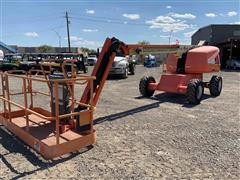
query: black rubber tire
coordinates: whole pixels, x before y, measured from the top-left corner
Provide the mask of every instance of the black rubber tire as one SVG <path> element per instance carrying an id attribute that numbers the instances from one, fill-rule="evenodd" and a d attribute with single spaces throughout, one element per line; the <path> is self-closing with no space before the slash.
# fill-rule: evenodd
<path id="1" fill-rule="evenodd" d="M 233 70 L 236 70 L 237 68 L 236 64 L 233 65 Z"/>
<path id="2" fill-rule="evenodd" d="M 193 104 L 199 104 L 201 100 L 204 93 L 204 87 L 202 81 L 198 79 L 192 79 L 188 84 L 186 96 L 186 101 L 187 99 L 188 103 Z M 201 87 L 202 91 L 200 92 L 199 93 Z"/>
<path id="3" fill-rule="evenodd" d="M 88 66 L 85 66 L 85 72 L 83 73 L 88 73 Z"/>
<path id="4" fill-rule="evenodd" d="M 214 75 L 211 79 L 209 85 L 210 94 L 213 96 L 219 96 L 222 90 L 222 77 Z"/>
<path id="5" fill-rule="evenodd" d="M 127 67 L 124 72 L 124 74 L 122 74 L 122 78 L 124 79 L 128 78 L 128 71 L 129 71 Z"/>
<path id="6" fill-rule="evenodd" d="M 139 90 L 142 95 L 142 96 L 147 97 L 151 97 L 154 93 L 154 91 L 149 90 L 148 87 L 149 83 L 154 83 L 156 82 L 154 78 L 155 77 L 149 76 L 145 76 L 141 78 L 139 85 Z"/>
<path id="7" fill-rule="evenodd" d="M 131 70 L 131 75 L 135 75 L 135 66 L 132 72 Z"/>
<path id="8" fill-rule="evenodd" d="M 135 65 L 131 65 L 133 66 L 130 68 L 130 75 L 135 75 Z"/>

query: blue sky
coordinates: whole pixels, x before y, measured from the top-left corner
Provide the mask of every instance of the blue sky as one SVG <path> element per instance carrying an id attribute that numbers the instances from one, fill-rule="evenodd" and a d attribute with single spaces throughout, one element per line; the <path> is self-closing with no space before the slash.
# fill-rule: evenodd
<path id="1" fill-rule="evenodd" d="M 113 1 L 109 0 L 101 1 L 48 0 L 27 0 L 23 1 L 19 0 L 0 0 L 0 10 L 1 30 L 0 37 L 2 41 L 8 44 L 13 44 L 23 46 L 38 46 L 44 44 L 48 44 L 52 46 L 58 46 L 59 39 L 56 32 L 61 36 L 61 40 L 62 46 L 67 46 L 66 33 L 66 27 L 65 12 L 68 11 L 71 23 L 70 23 L 71 45 L 77 47 L 85 47 L 92 48 L 101 47 L 106 37 L 110 37 L 114 36 L 127 43 L 135 43 L 141 40 L 146 40 L 152 43 L 164 44 L 168 43 L 170 34 L 171 34 L 171 43 L 175 43 L 177 38 L 181 44 L 189 44 L 191 40 L 191 35 L 199 28 L 211 24 L 225 24 L 240 23 L 239 12 L 239 1 L 224 0 L 212 1 L 203 0 L 189 1 L 158 1 L 128 0 Z"/>

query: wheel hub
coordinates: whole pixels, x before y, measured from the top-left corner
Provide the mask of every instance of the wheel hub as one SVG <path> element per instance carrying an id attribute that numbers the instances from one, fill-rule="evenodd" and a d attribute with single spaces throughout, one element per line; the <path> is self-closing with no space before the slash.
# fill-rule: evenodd
<path id="1" fill-rule="evenodd" d="M 219 80 L 218 85 L 218 91 L 221 91 L 222 86 L 222 82 L 223 81 Z"/>
<path id="2" fill-rule="evenodd" d="M 197 98 L 198 100 L 202 98 L 201 97 L 203 92 L 202 86 L 198 86 L 197 93 Z"/>

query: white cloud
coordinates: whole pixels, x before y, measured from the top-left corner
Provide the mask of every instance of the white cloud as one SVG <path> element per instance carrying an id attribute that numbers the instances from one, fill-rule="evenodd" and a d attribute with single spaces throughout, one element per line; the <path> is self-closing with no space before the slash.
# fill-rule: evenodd
<path id="1" fill-rule="evenodd" d="M 70 36 L 70 40 L 74 42 L 74 41 L 78 41 L 82 40 L 82 38 L 77 36 Z M 67 40 L 69 38 L 66 37 L 63 39 Z"/>
<path id="2" fill-rule="evenodd" d="M 239 22 L 235 22 L 232 24 L 239 24 L 240 26 L 240 21 Z"/>
<path id="3" fill-rule="evenodd" d="M 84 11 L 88 14 L 95 14 L 95 11 L 93 10 L 87 9 Z"/>
<path id="4" fill-rule="evenodd" d="M 159 23 L 173 23 L 177 21 L 171 17 L 167 16 L 159 16 L 157 17 L 153 20 L 152 20 L 148 22 Z"/>
<path id="5" fill-rule="evenodd" d="M 234 11 L 230 11 L 229 13 L 228 11 L 228 16 L 233 17 L 231 16 L 236 16 L 238 13 Z"/>
<path id="6" fill-rule="evenodd" d="M 169 5 L 165 7 L 168 9 L 171 9 L 173 7 Z"/>
<path id="7" fill-rule="evenodd" d="M 169 13 L 170 16 L 176 18 L 189 19 L 194 19 L 197 17 L 195 15 L 188 13 L 183 14 L 173 13 Z"/>
<path id="8" fill-rule="evenodd" d="M 159 16 L 152 20 L 146 21 L 146 24 L 149 24 L 151 29 L 160 29 L 164 32 L 171 32 L 169 31 L 177 32 L 192 27 L 186 23 L 186 21 L 175 20 L 174 18 L 167 16 Z"/>
<path id="9" fill-rule="evenodd" d="M 35 37 L 33 38 L 39 37 L 39 34 L 35 32 L 28 32 L 23 34 L 28 37 Z"/>
<path id="10" fill-rule="evenodd" d="M 215 13 L 206 13 L 205 16 L 213 18 L 217 16 Z"/>
<path id="11" fill-rule="evenodd" d="M 171 36 L 169 35 L 161 35 L 158 37 L 163 38 L 169 38 Z"/>
<path id="12" fill-rule="evenodd" d="M 82 29 L 83 32 L 98 32 L 98 29 Z"/>
<path id="13" fill-rule="evenodd" d="M 184 35 L 186 38 L 190 38 L 197 30 L 195 30 L 188 32 L 184 33 Z"/>
<path id="14" fill-rule="evenodd" d="M 159 37 L 163 40 L 169 39 L 170 35 L 170 32 L 169 35 L 155 35 L 157 34 L 153 35 L 153 37 L 157 37 L 158 38 Z M 172 35 L 171 34 L 171 39 L 179 39 L 179 38 Z"/>
<path id="15" fill-rule="evenodd" d="M 81 40 L 74 42 L 74 44 L 81 47 L 94 48 L 95 49 L 103 45 L 101 44 L 103 43 L 98 42 L 100 41 L 94 41 L 88 40 L 82 39 L 84 40 Z"/>
<path id="16" fill-rule="evenodd" d="M 198 28 L 196 24 L 190 24 L 189 27 L 191 29 L 197 29 Z"/>
<path id="17" fill-rule="evenodd" d="M 127 18 L 131 20 L 135 20 L 140 19 L 140 15 L 138 14 L 125 14 L 127 13 L 123 14 L 122 16 Z"/>
<path id="18" fill-rule="evenodd" d="M 87 40 L 77 36 L 70 36 L 70 40 L 71 40 L 73 45 L 81 47 L 93 48 L 97 48 L 101 46 L 103 44 L 97 41 L 93 41 Z M 63 38 L 66 40 L 67 40 L 67 37 Z"/>

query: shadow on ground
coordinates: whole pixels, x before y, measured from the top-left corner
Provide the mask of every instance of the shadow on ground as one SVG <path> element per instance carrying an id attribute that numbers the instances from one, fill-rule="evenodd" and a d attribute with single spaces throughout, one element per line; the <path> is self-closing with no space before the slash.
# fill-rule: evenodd
<path id="1" fill-rule="evenodd" d="M 240 72 L 240 69 L 234 69 L 236 70 L 232 69 L 223 69 L 220 71 L 227 72 Z"/>
<path id="2" fill-rule="evenodd" d="M 165 92 L 162 93 L 158 94 L 157 94 L 149 98 L 150 99 L 160 101 L 158 102 L 163 103 L 167 102 L 170 103 L 179 104 L 183 106 L 184 107 L 190 108 L 200 105 L 198 104 L 189 104 L 186 100 L 186 96 L 182 94 L 177 94 Z M 213 97 L 207 94 L 203 94 L 202 101 L 203 101 L 210 98 L 216 98 L 214 97 Z M 140 96 L 136 97 L 134 98 L 136 99 L 143 99 L 146 97 Z"/>
<path id="3" fill-rule="evenodd" d="M 93 145 L 88 147 L 82 151 L 78 151 L 73 153 L 68 153 L 70 154 L 59 158 L 55 160 L 47 160 L 43 159 L 40 155 L 35 152 L 21 140 L 9 132 L 2 126 L 0 126 L 0 143 L 8 152 L 4 154 L 0 154 L 0 158 L 1 160 L 6 166 L 9 170 L 18 175 L 11 179 L 18 179 L 27 175 L 29 175 L 41 170 L 43 170 L 54 166 L 58 164 L 68 160 L 91 149 L 92 149 Z M 36 167 L 36 169 L 31 171 L 20 172 L 16 169 L 11 164 L 6 157 L 7 155 L 12 154 L 18 154 L 18 153 L 22 155 L 28 161 L 34 166 Z"/>
<path id="4" fill-rule="evenodd" d="M 114 80 L 123 80 L 126 79 L 121 76 L 122 75 L 117 75 L 111 74 L 113 75 L 108 75 L 107 80 L 111 80 L 109 81 Z M 132 76 L 134 75 L 128 74 L 128 78 Z"/>
<path id="5" fill-rule="evenodd" d="M 166 102 L 177 104 L 183 105 L 181 106 L 183 107 L 190 108 L 200 105 L 198 104 L 189 104 L 186 100 L 186 96 L 182 94 L 177 94 L 165 92 L 162 93 L 154 95 L 156 96 L 151 97 L 151 99 L 157 100 L 163 103 Z M 202 101 L 203 101 L 210 98 L 214 98 L 213 97 L 207 94 L 203 94 L 201 102 Z"/>
<path id="6" fill-rule="evenodd" d="M 83 151 L 78 151 L 74 153 L 70 153 L 68 156 L 59 158 L 55 160 L 48 161 L 41 158 L 41 156 L 35 153 L 32 149 L 19 139 L 15 136 L 10 133 L 4 128 L 0 128 L 0 142 L 5 149 L 10 152 L 4 154 L 0 154 L 1 161 L 14 173 L 18 175 L 12 179 L 17 179 L 34 173 L 37 171 L 43 170 L 68 160 L 91 149 L 93 146 L 88 147 Z M 180 104 L 184 107 L 191 108 L 197 105 L 191 105 L 186 102 L 184 95 L 168 93 L 160 93 L 150 98 L 155 102 L 150 104 L 149 104 L 118 113 L 98 118 L 94 122 L 94 124 L 98 124 L 102 123 L 106 121 L 111 121 L 118 120 L 121 118 L 141 112 L 147 111 L 154 108 L 159 108 L 160 104 L 167 102 L 173 103 Z M 37 167 L 35 170 L 21 173 L 16 170 L 8 161 L 5 156 L 12 153 L 19 153 L 23 155 L 30 163 Z M 204 94 L 203 100 L 210 98 L 212 96 Z M 134 99 L 142 99 L 145 97 L 139 96 Z"/>
<path id="7" fill-rule="evenodd" d="M 121 80 L 125 79 L 120 76 L 122 75 L 109 75 L 107 78 L 107 80 L 111 81 L 114 80 Z"/>
<path id="8" fill-rule="evenodd" d="M 154 103 L 142 106 L 132 109 L 114 114 L 98 118 L 99 119 L 94 120 L 94 124 L 98 124 L 102 123 L 106 121 L 112 121 L 117 120 L 124 117 L 135 114 L 141 112 L 149 110 L 154 108 L 158 108 L 162 102 L 163 103 L 168 102 L 182 105 L 183 107 L 190 108 L 197 106 L 198 104 L 197 105 L 193 105 L 186 102 L 186 100 L 185 95 L 180 94 L 166 93 L 160 93 L 150 98 L 150 99 L 155 100 Z M 213 98 L 212 96 L 205 94 L 204 93 L 202 100 L 207 100 L 205 99 Z M 136 99 L 143 99 L 146 97 L 140 96 L 136 97 L 134 98 Z"/>
<path id="9" fill-rule="evenodd" d="M 124 117 L 135 114 L 141 112 L 149 110 L 155 108 L 159 107 L 160 102 L 156 102 L 154 103 L 142 106 L 132 109 L 122 112 L 106 116 L 98 118 L 94 120 L 94 124 L 98 124 L 102 123 L 106 121 L 112 121 L 117 120 Z"/>

